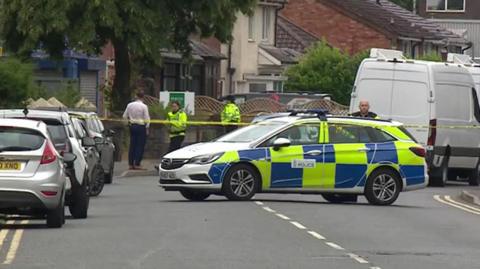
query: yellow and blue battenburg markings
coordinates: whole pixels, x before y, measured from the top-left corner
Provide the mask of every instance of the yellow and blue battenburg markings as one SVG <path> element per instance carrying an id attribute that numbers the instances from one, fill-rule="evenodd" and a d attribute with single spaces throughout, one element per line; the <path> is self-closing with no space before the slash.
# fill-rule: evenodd
<path id="1" fill-rule="evenodd" d="M 292 146 L 275 151 L 271 148 L 264 148 L 234 151 L 227 152 L 211 166 L 209 175 L 213 183 L 217 184 L 221 183 L 229 168 L 237 162 L 248 162 L 254 165 L 260 173 L 262 180 L 262 188 L 303 188 L 340 189 L 366 186 L 366 180 L 373 170 L 381 166 L 389 166 L 398 171 L 401 177 L 406 179 L 407 186 L 425 183 L 424 166 L 424 159 L 410 152 L 409 148 L 416 145 L 412 142 L 406 142 L 396 141 L 383 143 L 333 144 L 323 144 L 296 146 Z M 306 154 L 313 151 L 321 152 L 321 154 L 315 155 Z"/>

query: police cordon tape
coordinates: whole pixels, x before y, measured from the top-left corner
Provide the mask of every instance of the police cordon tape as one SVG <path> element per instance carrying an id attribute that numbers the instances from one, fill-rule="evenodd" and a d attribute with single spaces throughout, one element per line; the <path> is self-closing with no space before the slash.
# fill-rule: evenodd
<path id="1" fill-rule="evenodd" d="M 480 129 L 480 125 L 441 125 L 435 126 L 415 124 L 402 124 L 403 127 L 408 128 L 421 128 L 444 129 Z M 243 123 L 245 122 L 237 123 L 230 123 L 214 121 L 187 121 L 186 124 L 189 125 L 213 125 L 224 126 L 228 125 L 235 126 L 246 126 L 253 125 L 253 123 Z M 130 122 L 126 119 L 120 118 L 111 118 L 99 117 L 99 119 L 103 121 L 118 122 L 123 122 L 127 123 Z M 171 124 L 170 120 L 152 119 L 148 122 L 151 124 L 162 124 L 167 125 Z M 85 119 L 87 117 L 78 117 Z M 351 119 L 359 119 L 353 117 Z M 267 123 L 261 123 L 264 124 L 269 124 Z M 348 119 L 347 117 L 343 119 Z"/>

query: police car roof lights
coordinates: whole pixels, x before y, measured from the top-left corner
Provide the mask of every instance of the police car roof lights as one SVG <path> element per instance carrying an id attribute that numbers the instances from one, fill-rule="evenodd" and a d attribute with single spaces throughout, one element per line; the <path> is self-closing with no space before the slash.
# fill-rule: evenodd
<path id="1" fill-rule="evenodd" d="M 299 114 L 308 115 L 313 115 L 317 117 L 322 119 L 326 118 L 328 111 L 329 110 L 317 109 L 308 109 L 304 110 L 293 110 L 291 111 L 289 116 L 298 116 Z"/>

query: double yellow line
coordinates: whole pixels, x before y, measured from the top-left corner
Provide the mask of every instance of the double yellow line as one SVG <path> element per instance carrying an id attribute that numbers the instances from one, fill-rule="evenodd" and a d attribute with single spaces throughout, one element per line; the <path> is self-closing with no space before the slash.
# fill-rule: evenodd
<path id="1" fill-rule="evenodd" d="M 9 247 L 5 258 L 1 264 L 7 265 L 12 263 L 14 260 L 16 256 L 21 240 L 22 239 L 24 230 L 22 229 L 16 229 L 10 241 L 10 245 Z M 6 245 L 7 241 L 6 240 L 11 230 L 7 229 L 3 229 L 2 224 L 0 224 L 0 251 L 2 250 L 4 245 Z M 15 224 L 17 223 L 13 220 L 8 220 L 6 223 L 7 227 Z M 17 224 L 24 225 L 28 224 L 29 220 L 22 220 Z"/>
<path id="2" fill-rule="evenodd" d="M 480 208 L 478 207 L 473 206 L 454 200 L 448 195 L 443 196 L 443 197 L 439 195 L 434 195 L 434 199 L 439 202 L 456 208 L 476 215 L 480 215 Z"/>

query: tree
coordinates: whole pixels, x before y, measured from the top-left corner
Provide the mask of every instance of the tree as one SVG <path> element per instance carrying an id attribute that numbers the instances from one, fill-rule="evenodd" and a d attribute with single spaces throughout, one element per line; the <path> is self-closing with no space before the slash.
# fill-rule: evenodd
<path id="1" fill-rule="evenodd" d="M 307 50 L 306 54 L 302 57 L 299 63 L 287 69 L 286 74 L 288 77 L 285 87 L 287 91 L 309 91 L 332 94 L 334 100 L 340 103 L 348 104 L 350 99 L 350 95 L 354 82 L 357 70 L 362 60 L 368 56 L 366 52 L 351 56 L 342 52 L 338 49 L 330 47 L 324 40 L 316 44 Z"/>
<path id="2" fill-rule="evenodd" d="M 37 89 L 33 83 L 33 65 L 27 63 L 23 63 L 19 60 L 14 58 L 10 58 L 6 59 L 0 59 L 0 108 L 14 108 L 22 106 L 25 100 L 30 97 L 37 98 Z"/>
<path id="3" fill-rule="evenodd" d="M 132 58 L 159 64 L 161 60 L 160 48 L 174 49 L 188 55 L 190 51 L 189 37 L 196 35 L 203 37 L 214 36 L 224 43 L 230 39 L 237 12 L 250 13 L 257 0 L 107 0 L 0 0 L 0 35 L 5 41 L 7 50 L 27 57 L 33 50 L 40 48 L 45 50 L 54 57 L 61 57 L 63 51 L 68 48 L 98 54 L 107 42 L 111 42 L 115 49 L 115 75 L 112 97 L 115 109 L 122 110 L 130 98 L 130 79 Z"/>

